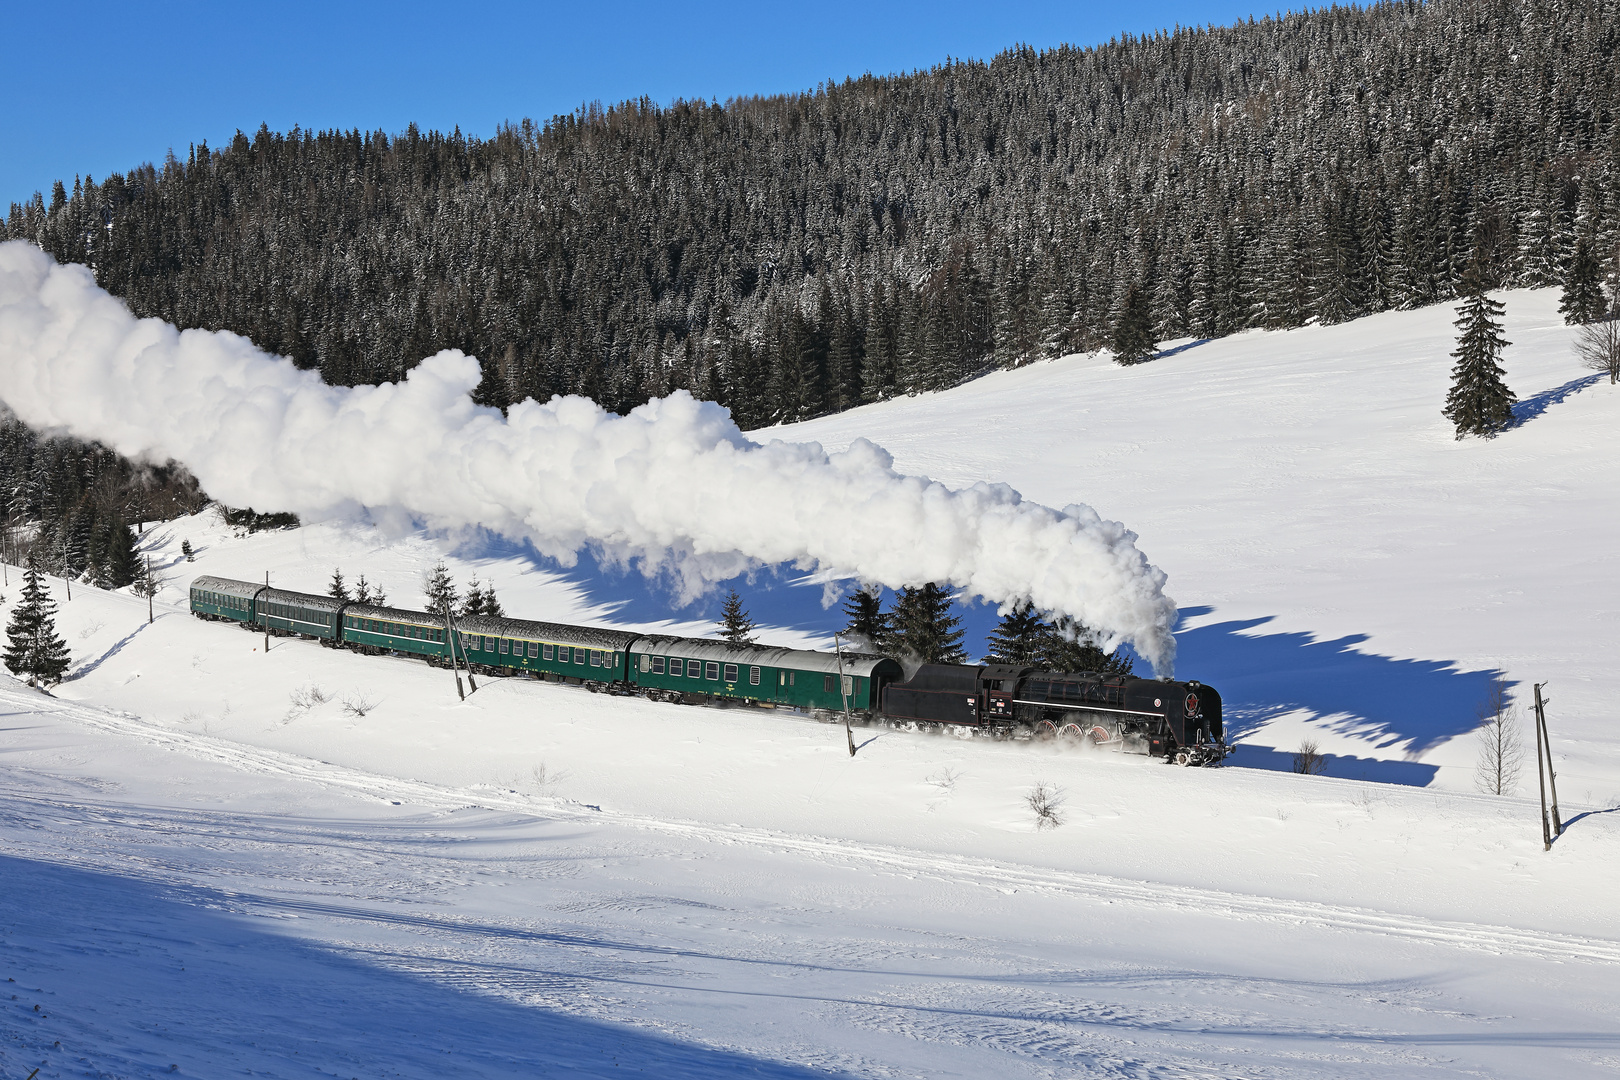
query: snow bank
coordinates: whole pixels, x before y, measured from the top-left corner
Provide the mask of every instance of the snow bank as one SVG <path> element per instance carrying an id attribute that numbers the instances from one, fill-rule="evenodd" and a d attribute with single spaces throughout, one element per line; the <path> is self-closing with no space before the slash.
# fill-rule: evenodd
<path id="1" fill-rule="evenodd" d="M 402 512 L 434 529 L 477 525 L 533 544 L 566 565 L 588 544 L 611 560 L 675 575 L 685 597 L 760 565 L 785 563 L 897 588 L 935 581 L 1005 606 L 1027 599 L 1044 612 L 1073 617 L 1098 630 L 1107 649 L 1127 640 L 1163 674 L 1173 670 L 1175 605 L 1163 591 L 1165 576 L 1135 547 L 1135 534 L 1080 504 L 1054 509 L 1026 501 L 1010 486 L 981 484 L 959 489 L 897 472 L 887 451 L 863 439 L 832 455 L 816 443 L 754 444 L 723 409 L 680 392 L 619 417 L 578 396 L 523 402 L 504 415 L 470 400 L 481 374 L 476 359 L 452 350 L 427 358 L 400 383 L 339 389 L 230 333 L 177 329 L 156 319 L 137 320 L 81 266 L 60 267 L 38 249 L 18 241 L 0 245 L 0 398 L 29 424 L 100 441 L 132 459 L 183 462 L 211 494 L 227 503 L 294 512 L 309 521 Z"/>

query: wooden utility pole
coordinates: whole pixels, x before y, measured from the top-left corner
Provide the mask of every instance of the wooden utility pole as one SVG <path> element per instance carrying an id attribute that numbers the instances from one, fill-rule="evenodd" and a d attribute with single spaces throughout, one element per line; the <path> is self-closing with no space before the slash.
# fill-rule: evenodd
<path id="1" fill-rule="evenodd" d="M 450 665 L 455 679 L 459 700 L 465 701 L 465 693 L 455 655 L 456 651 L 457 640 L 451 620 L 448 603 L 446 603 L 443 613 L 447 644 L 449 652 Z"/>
<path id="2" fill-rule="evenodd" d="M 1562 825 L 1556 790 L 1556 774 L 1553 767 L 1550 743 L 1550 734 L 1547 729 L 1545 715 L 1545 702 L 1542 697 L 1541 688 L 1548 684 L 1542 683 L 1534 686 L 1536 718 L 1538 737 L 1546 747 L 1547 779 L 1551 802 L 1552 836 L 1557 837 L 1562 835 Z M 1538 750 L 1538 762 L 1541 757 Z"/>
<path id="3" fill-rule="evenodd" d="M 462 659 L 466 663 L 469 692 L 476 693 L 476 683 L 470 660 L 466 655 L 466 648 L 460 638 L 459 632 L 455 625 L 454 618 L 447 603 L 446 610 L 446 616 L 450 623 L 452 635 L 455 639 L 452 645 L 452 662 L 454 662 L 454 651 L 456 647 L 461 646 Z M 458 676 L 458 689 L 459 687 L 459 674 Z"/>
<path id="4" fill-rule="evenodd" d="M 839 635 L 835 633 L 835 651 L 837 656 L 839 669 L 839 684 L 842 698 L 849 755 L 855 757 L 857 749 L 853 741 L 849 702 L 849 694 L 846 688 L 844 665 L 841 649 L 841 641 Z"/>
<path id="5" fill-rule="evenodd" d="M 1541 824 L 1544 842 L 1544 851 L 1550 850 L 1552 840 L 1547 810 L 1545 770 L 1543 764 L 1543 745 L 1540 733 L 1540 711 L 1538 703 L 1536 711 L 1536 743 L 1538 778 L 1538 786 L 1540 790 L 1541 814 Z M 1536 689 L 1539 704 L 1539 684 Z"/>

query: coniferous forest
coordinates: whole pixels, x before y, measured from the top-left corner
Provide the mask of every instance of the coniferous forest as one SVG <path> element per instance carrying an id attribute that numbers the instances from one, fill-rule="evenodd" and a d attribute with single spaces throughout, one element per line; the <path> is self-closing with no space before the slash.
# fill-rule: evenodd
<path id="1" fill-rule="evenodd" d="M 1011 49 L 988 62 L 952 60 L 925 72 L 849 79 L 795 95 L 659 105 L 644 99 L 506 127 L 487 141 L 457 132 L 266 131 L 99 179 L 82 177 L 11 209 L 2 233 L 34 241 L 61 261 L 83 262 L 139 315 L 240 333 L 341 385 L 394 379 L 438 349 L 461 348 L 486 362 L 479 398 L 489 404 L 581 392 L 620 412 L 680 386 L 728 405 L 744 428 L 809 417 L 896 394 L 946 387 L 987 368 L 1124 343 L 1123 361 L 1150 358 L 1155 340 L 1322 322 L 1454 299 L 1476 248 L 1487 287 L 1563 284 L 1573 263 L 1605 277 L 1612 296 L 1620 234 L 1620 0 L 1437 0 L 1348 7 L 1117 40 L 1097 48 Z M 18 462 L 7 460 L 4 481 L 16 502 Z"/>

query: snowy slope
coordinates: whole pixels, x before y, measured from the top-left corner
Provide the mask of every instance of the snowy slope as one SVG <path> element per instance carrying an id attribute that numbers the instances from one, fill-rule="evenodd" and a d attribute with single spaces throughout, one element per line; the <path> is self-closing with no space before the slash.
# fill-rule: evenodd
<path id="1" fill-rule="evenodd" d="M 148 528 L 143 543 L 169 578 L 150 625 L 144 600 L 52 583 L 76 667 L 50 698 L 0 676 L 0 878 L 7 896 L 0 951 L 0 1075 L 63 1076 L 515 1076 L 644 1073 L 673 1076 L 1607 1076 L 1620 1066 L 1619 774 L 1603 708 L 1620 599 L 1604 562 L 1620 392 L 1581 381 L 1545 294 L 1509 294 L 1510 376 L 1522 399 L 1561 386 L 1497 441 L 1455 444 L 1437 414 L 1448 366 L 1447 309 L 1385 316 L 1344 327 L 1211 341 L 1135 370 L 1077 357 L 771 434 L 838 440 L 880 433 L 902 465 L 953 481 L 1006 480 L 1049 504 L 1084 499 L 1135 527 L 1188 613 L 1179 670 L 1220 686 L 1248 724 L 1236 768 L 1185 771 L 1109 754 L 861 730 L 853 761 L 839 729 L 773 711 L 665 706 L 528 681 L 488 680 L 463 704 L 447 671 L 274 640 L 185 615 L 183 586 L 198 572 L 321 590 L 334 565 L 379 582 L 408 605 L 444 542 L 335 525 L 238 538 L 207 515 Z M 1470 793 L 1472 695 L 1498 664 L 1514 679 L 1551 679 L 1568 833 L 1543 854 L 1532 799 Z M 604 579 L 558 573 L 505 548 L 452 551 L 455 574 L 492 580 L 514 614 L 706 631 L 644 595 L 615 610 Z M 1307 731 L 1336 756 L 1325 778 L 1272 771 Z M 1063 826 L 1037 831 L 1025 797 L 1041 781 L 1063 790 Z M 818 644 L 813 615 L 770 639 Z"/>
<path id="2" fill-rule="evenodd" d="M 1122 369 L 1104 357 L 1075 357 L 988 376 L 947 394 L 901 399 L 762 434 L 838 447 L 858 435 L 880 438 L 902 468 L 954 484 L 1002 480 L 1050 506 L 1082 499 L 1139 532 L 1143 549 L 1170 577 L 1169 590 L 1183 610 L 1177 674 L 1210 682 L 1251 719 L 1243 741 L 1290 751 L 1310 732 L 1328 753 L 1442 766 L 1436 783 L 1468 790 L 1473 728 L 1488 671 L 1503 670 L 1525 701 L 1533 682 L 1550 682 L 1551 718 L 1571 787 L 1604 795 L 1620 792 L 1620 742 L 1612 723 L 1620 639 L 1620 567 L 1611 550 L 1620 519 L 1620 390 L 1578 366 L 1552 290 L 1506 292 L 1507 381 L 1520 399 L 1520 425 L 1492 440 L 1457 440 L 1441 414 L 1455 340 L 1451 305 L 1382 315 L 1341 326 L 1244 335 L 1188 345 L 1148 365 Z M 1367 774 L 1405 781 L 1424 777 L 1368 766 Z"/>

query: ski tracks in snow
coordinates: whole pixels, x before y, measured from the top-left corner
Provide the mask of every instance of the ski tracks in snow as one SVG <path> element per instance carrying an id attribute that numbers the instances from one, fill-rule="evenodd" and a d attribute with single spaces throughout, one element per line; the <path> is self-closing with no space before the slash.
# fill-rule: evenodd
<path id="1" fill-rule="evenodd" d="M 1405 939 L 1416 943 L 1559 962 L 1620 963 L 1620 941 L 1473 923 L 1444 921 L 1369 909 L 1122 878 L 745 827 L 664 820 L 616 812 L 574 802 L 492 789 L 458 789 L 416 780 L 391 777 L 295 755 L 158 726 L 136 717 L 82 704 L 30 695 L 25 707 L 34 712 L 48 712 L 93 729 L 245 772 L 302 782 L 395 805 L 442 811 L 486 809 L 539 820 L 625 827 L 698 843 L 738 845 L 854 869 L 982 887 L 1006 892 L 1029 891 L 1067 897 L 1095 905 L 1161 909 L 1231 920 L 1259 921 Z M 360 919 L 374 918 L 374 913 L 321 905 L 325 915 Z M 464 921 L 428 918 L 450 932 L 471 930 Z M 15 796 L 36 806 L 59 801 L 45 796 Z M 106 808 L 78 802 L 81 813 L 102 813 Z"/>

